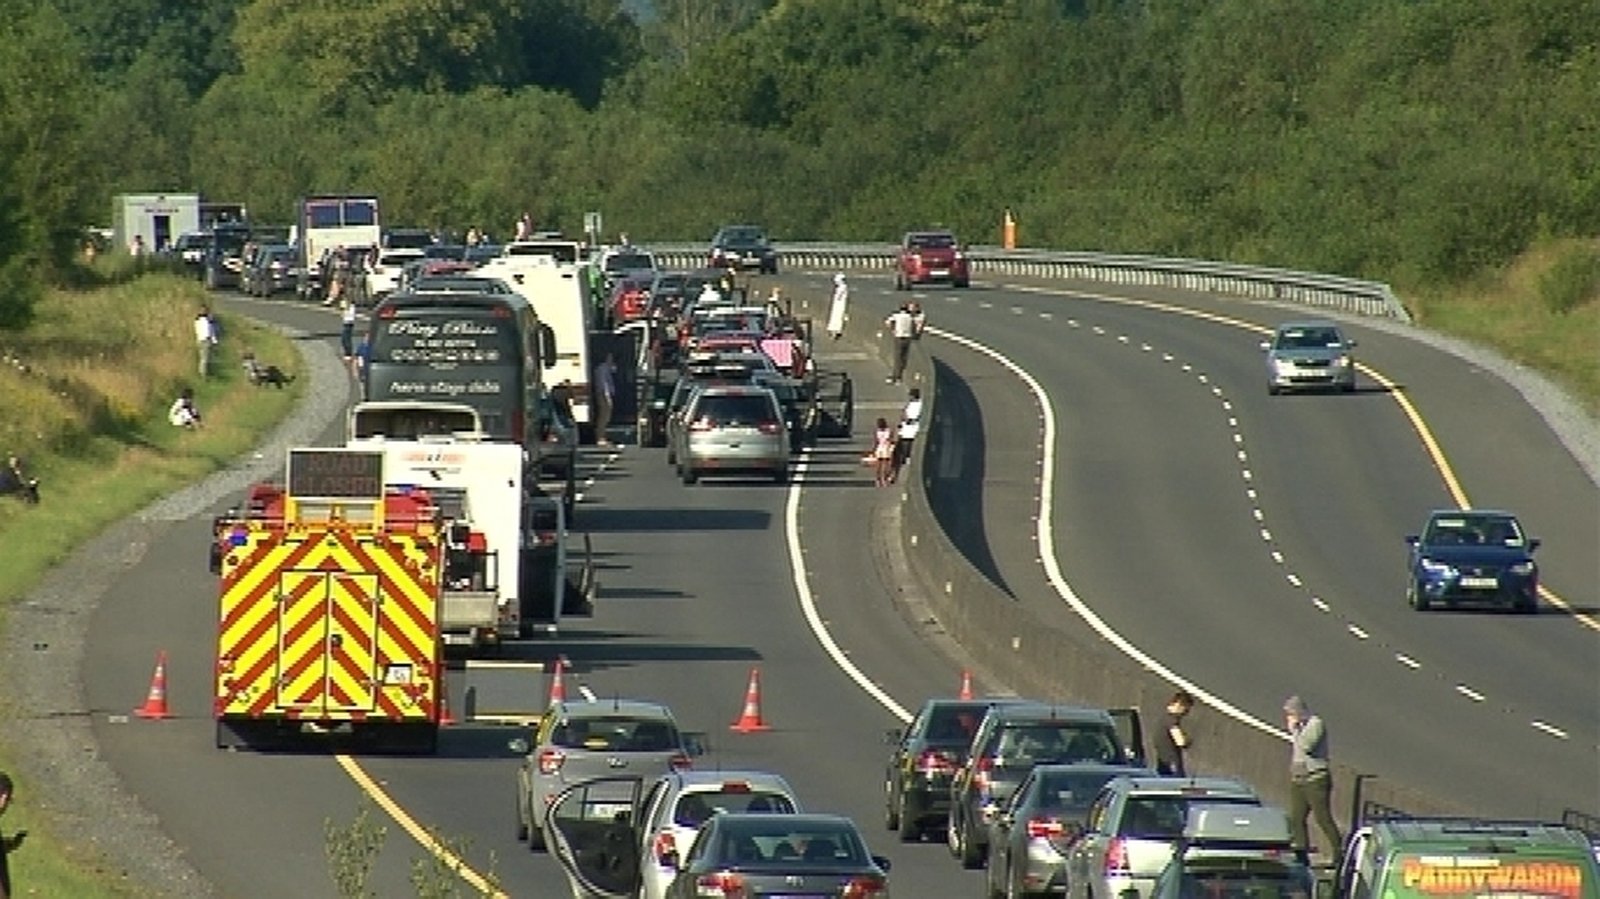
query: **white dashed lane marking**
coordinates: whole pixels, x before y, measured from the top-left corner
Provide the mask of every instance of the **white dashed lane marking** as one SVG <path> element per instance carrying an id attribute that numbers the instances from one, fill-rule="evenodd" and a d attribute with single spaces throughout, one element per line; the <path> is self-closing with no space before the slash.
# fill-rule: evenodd
<path id="1" fill-rule="evenodd" d="M 1358 639 L 1364 641 L 1369 639 L 1370 635 L 1365 630 L 1354 624 L 1348 624 L 1347 629 L 1349 633 Z"/>
<path id="2" fill-rule="evenodd" d="M 1553 737 L 1564 740 L 1569 739 L 1569 734 L 1565 731 L 1559 728 L 1539 720 L 1534 720 L 1530 723 L 1532 727 Z"/>
<path id="3" fill-rule="evenodd" d="M 1421 668 L 1421 664 L 1409 656 L 1402 653 L 1395 653 L 1394 658 L 1401 664 L 1413 670 L 1417 670 Z"/>
<path id="4" fill-rule="evenodd" d="M 1484 702 L 1486 697 L 1481 693 L 1464 684 L 1456 684 L 1455 691 L 1475 702 Z"/>

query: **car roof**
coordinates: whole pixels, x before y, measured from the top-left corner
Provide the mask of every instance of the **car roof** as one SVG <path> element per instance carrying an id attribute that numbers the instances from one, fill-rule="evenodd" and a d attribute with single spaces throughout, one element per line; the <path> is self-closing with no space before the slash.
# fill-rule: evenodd
<path id="1" fill-rule="evenodd" d="M 1425 844 L 1432 846 L 1470 844 L 1480 844 L 1485 837 L 1493 836 L 1497 846 L 1506 843 L 1572 846 L 1588 848 L 1591 840 L 1586 834 L 1561 824 L 1535 821 L 1494 820 L 1443 817 L 1439 818 L 1389 818 L 1368 822 L 1376 837 L 1392 842 Z"/>
<path id="2" fill-rule="evenodd" d="M 905 238 L 920 237 L 954 237 L 953 231 L 946 229 L 926 229 L 909 231 L 905 233 Z"/>
<path id="3" fill-rule="evenodd" d="M 1326 328 L 1339 329 L 1339 325 L 1331 320 L 1300 320 L 1280 323 L 1276 327 L 1276 331 L 1282 331 L 1306 329 L 1319 329 Z"/>
<path id="4" fill-rule="evenodd" d="M 797 829 L 817 825 L 843 826 L 860 832 L 860 828 L 853 819 L 845 815 L 811 812 L 799 812 L 781 816 L 782 822 L 780 826 L 791 827 Z M 736 825 L 740 823 L 753 823 L 766 824 L 772 822 L 776 816 L 762 812 L 727 812 L 716 816 L 709 820 L 725 825 Z"/>
<path id="5" fill-rule="evenodd" d="M 728 783 L 744 783 L 759 787 L 778 787 L 793 792 L 787 781 L 780 775 L 773 772 L 753 770 L 717 770 L 691 769 L 664 775 L 666 779 L 682 790 L 700 787 L 719 787 Z"/>
<path id="6" fill-rule="evenodd" d="M 1105 709 L 1065 704 L 1055 704 L 1030 701 L 997 703 L 989 708 L 988 715 L 1002 721 L 1025 720 L 1060 720 L 1068 722 L 1110 722 L 1110 714 Z"/>
<path id="7" fill-rule="evenodd" d="M 552 705 L 550 711 L 557 716 L 571 718 L 604 717 L 612 715 L 626 715 L 636 717 L 650 717 L 668 720 L 675 720 L 670 708 L 662 703 L 647 700 L 615 699 L 577 700 L 560 702 Z"/>
<path id="8" fill-rule="evenodd" d="M 1068 762 L 1066 763 L 1047 763 L 1034 765 L 1031 770 L 1039 776 L 1079 773 L 1096 774 L 1109 774 L 1115 777 L 1129 777 L 1130 768 L 1126 765 L 1101 762 Z M 1135 776 L 1157 776 L 1152 769 L 1132 769 Z M 1148 772 L 1142 775 L 1138 772 Z"/>
<path id="9" fill-rule="evenodd" d="M 1502 516 L 1516 518 L 1515 513 L 1501 509 L 1481 508 L 1473 508 L 1471 509 L 1436 509 L 1430 513 L 1430 519 L 1434 518 L 1460 516 Z"/>
<path id="10" fill-rule="evenodd" d="M 1231 778 L 1211 776 L 1186 777 L 1161 775 L 1154 776 L 1142 775 L 1126 775 L 1115 780 L 1109 785 L 1125 792 L 1149 795 L 1229 795 L 1257 797 L 1255 789 L 1244 782 Z"/>
<path id="11" fill-rule="evenodd" d="M 771 390 L 763 385 L 744 383 L 711 383 L 697 386 L 696 396 L 756 395 L 771 395 Z"/>

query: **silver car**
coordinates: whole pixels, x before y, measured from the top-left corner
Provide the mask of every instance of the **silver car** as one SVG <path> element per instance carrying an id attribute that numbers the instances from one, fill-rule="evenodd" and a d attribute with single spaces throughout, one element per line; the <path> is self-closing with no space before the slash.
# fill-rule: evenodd
<path id="1" fill-rule="evenodd" d="M 1356 362 L 1352 351 L 1357 343 L 1345 336 L 1337 325 L 1324 321 L 1307 321 L 1281 324 L 1277 327 L 1271 340 L 1262 342 L 1261 347 L 1267 354 L 1267 382 L 1269 394 L 1276 395 L 1284 391 L 1311 389 L 1336 389 L 1346 392 L 1354 392 Z"/>
<path id="2" fill-rule="evenodd" d="M 674 436 L 676 440 L 673 455 L 679 475 L 685 484 L 693 484 L 703 475 L 741 474 L 754 473 L 764 475 L 779 483 L 786 482 L 789 470 L 790 444 L 786 420 L 778 400 L 769 388 L 751 385 L 704 386 L 694 393 L 683 411 Z"/>
<path id="3" fill-rule="evenodd" d="M 543 826 L 548 805 L 570 784 L 604 776 L 637 774 L 649 776 L 692 767 L 690 748 L 667 705 L 639 700 L 608 699 L 553 703 L 541 718 L 531 744 L 521 739 L 511 741 L 512 750 L 526 754 L 517 774 L 518 839 L 526 839 L 531 849 L 542 850 L 547 846 Z"/>
<path id="4" fill-rule="evenodd" d="M 1067 861 L 1066 895 L 1102 899 L 1124 896 L 1126 890 L 1148 898 L 1158 876 L 1167 865 L 1184 834 L 1189 806 L 1199 803 L 1261 806 L 1260 797 L 1251 786 L 1228 777 L 1118 777 L 1107 784 L 1091 806 L 1083 835 L 1070 848 Z"/>
<path id="5" fill-rule="evenodd" d="M 1133 773 L 1154 775 L 1154 771 L 1130 771 L 1127 766 L 1090 763 L 1037 765 L 1018 787 L 1007 806 L 989 823 L 989 856 L 985 878 L 990 895 L 1022 896 L 1064 893 L 1067 848 L 1083 832 L 1091 803 L 1110 780 Z"/>
<path id="6" fill-rule="evenodd" d="M 1184 831 L 1171 859 L 1151 890 L 1150 899 L 1181 899 L 1185 897 L 1217 895 L 1260 897 L 1264 899 L 1312 899 L 1316 894 L 1315 878 L 1309 868 L 1295 859 L 1291 846 L 1288 818 L 1282 809 L 1270 806 L 1210 805 L 1201 803 L 1190 806 Z"/>
<path id="7" fill-rule="evenodd" d="M 756 771 L 676 771 L 662 776 L 649 786 L 643 800 L 641 839 L 641 893 L 644 899 L 663 899 L 677 873 L 677 866 L 705 823 L 716 814 L 760 812 L 776 814 L 795 814 L 801 809 L 793 788 L 778 774 Z"/>

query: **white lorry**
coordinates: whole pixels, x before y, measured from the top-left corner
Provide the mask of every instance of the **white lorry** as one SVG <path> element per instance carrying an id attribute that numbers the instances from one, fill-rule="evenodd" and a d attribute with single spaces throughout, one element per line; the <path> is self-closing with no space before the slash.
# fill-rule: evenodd
<path id="1" fill-rule="evenodd" d="M 586 442 L 592 442 L 595 418 L 591 404 L 591 378 L 595 362 L 591 356 L 589 340 L 593 311 L 581 249 L 577 242 L 556 240 L 532 240 L 507 244 L 502 256 L 494 258 L 473 273 L 476 277 L 499 278 L 530 302 L 541 322 L 552 329 L 557 350 L 555 364 L 544 372 L 545 387 L 553 390 L 564 389 L 572 414 Z"/>
<path id="2" fill-rule="evenodd" d="M 424 487 L 441 510 L 444 553 L 440 623 L 445 643 L 477 650 L 496 646 L 503 641 L 557 631 L 564 609 L 583 603 L 583 595 L 568 596 L 567 530 L 561 498 L 540 494 L 521 445 L 490 440 L 480 431 L 477 411 L 463 404 L 428 402 L 380 401 L 355 404 L 349 416 L 347 447 L 382 451 L 385 457 L 385 478 L 392 487 Z"/>

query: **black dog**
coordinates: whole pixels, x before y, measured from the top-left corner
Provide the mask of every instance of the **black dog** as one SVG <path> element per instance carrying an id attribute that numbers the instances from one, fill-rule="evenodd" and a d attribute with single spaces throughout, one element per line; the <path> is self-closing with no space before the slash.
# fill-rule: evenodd
<path id="1" fill-rule="evenodd" d="M 256 361 L 254 357 L 247 355 L 244 360 L 244 365 L 250 382 L 259 387 L 271 386 L 281 389 L 293 381 L 293 376 L 287 374 L 275 365 L 269 364 L 263 365 Z"/>

